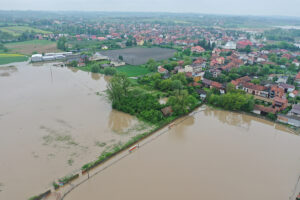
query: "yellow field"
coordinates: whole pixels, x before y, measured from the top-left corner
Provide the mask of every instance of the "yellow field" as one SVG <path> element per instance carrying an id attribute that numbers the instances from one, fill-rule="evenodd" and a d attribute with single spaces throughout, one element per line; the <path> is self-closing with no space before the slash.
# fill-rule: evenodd
<path id="1" fill-rule="evenodd" d="M 0 57 L 19 57 L 19 56 L 23 57 L 25 55 L 17 54 L 10 54 L 4 53 L 0 53 Z"/>

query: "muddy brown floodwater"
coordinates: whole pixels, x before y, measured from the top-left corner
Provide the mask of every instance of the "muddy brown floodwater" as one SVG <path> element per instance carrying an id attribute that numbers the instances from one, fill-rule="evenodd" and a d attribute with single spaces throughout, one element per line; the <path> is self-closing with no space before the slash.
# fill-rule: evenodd
<path id="1" fill-rule="evenodd" d="M 283 127 L 270 122 L 246 115 L 216 110 L 203 106 L 196 115 L 188 117 L 181 123 L 175 126 L 168 132 L 142 147 L 117 163 L 108 168 L 75 189 L 67 196 L 65 200 L 99 199 L 112 200 L 141 200 L 166 199 L 179 200 L 188 199 L 221 200 L 288 200 L 295 193 L 299 192 L 298 178 L 300 174 L 300 138 L 287 130 Z"/>
<path id="2" fill-rule="evenodd" d="M 51 187 L 52 182 L 81 168 L 81 166 L 97 158 L 104 150 L 111 149 L 115 145 L 125 142 L 135 135 L 149 129 L 149 125 L 140 122 L 132 116 L 112 110 L 110 104 L 105 97 L 103 92 L 106 88 L 107 78 L 101 75 L 89 73 L 67 68 L 55 67 L 51 64 L 39 64 L 34 66 L 26 63 L 18 63 L 13 66 L 0 66 L 0 196 L 0 200 L 22 200 L 38 194 Z"/>

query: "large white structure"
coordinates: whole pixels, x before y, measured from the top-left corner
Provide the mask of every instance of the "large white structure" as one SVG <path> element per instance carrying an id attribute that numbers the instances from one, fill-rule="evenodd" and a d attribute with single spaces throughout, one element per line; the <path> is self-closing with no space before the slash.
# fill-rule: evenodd
<path id="1" fill-rule="evenodd" d="M 42 54 L 34 54 L 33 56 L 32 54 L 31 61 L 34 62 L 39 62 L 43 61 L 42 56 L 43 58 Z"/>
<path id="2" fill-rule="evenodd" d="M 45 53 L 44 57 L 42 54 L 36 54 L 32 55 L 31 60 L 31 62 L 35 62 L 50 61 L 60 60 L 64 59 L 68 56 L 72 55 L 72 52 L 62 52 L 58 53 Z"/>
<path id="3" fill-rule="evenodd" d="M 237 48 L 237 44 L 235 42 L 231 41 L 227 42 L 223 47 L 224 49 L 235 50 Z"/>

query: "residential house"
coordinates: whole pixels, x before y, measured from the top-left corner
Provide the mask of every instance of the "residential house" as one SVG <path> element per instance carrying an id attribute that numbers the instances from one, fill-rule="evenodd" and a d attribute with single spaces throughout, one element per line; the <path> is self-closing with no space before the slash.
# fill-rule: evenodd
<path id="1" fill-rule="evenodd" d="M 278 83 L 287 83 L 288 79 L 288 76 L 279 76 L 277 81 L 275 82 Z"/>
<path id="2" fill-rule="evenodd" d="M 202 82 L 204 85 L 205 86 L 210 88 L 210 89 L 214 88 L 219 90 L 221 94 L 224 94 L 225 92 L 224 88 L 225 90 L 225 88 L 222 84 L 214 81 L 212 81 L 208 79 L 203 78 Z"/>
<path id="3" fill-rule="evenodd" d="M 255 103 L 254 108 L 252 112 L 256 114 L 263 115 L 267 115 L 269 113 L 276 114 L 276 109 L 275 109 L 271 107 L 266 107 L 262 105 L 258 105 L 256 104 Z"/>
<path id="4" fill-rule="evenodd" d="M 117 60 L 112 60 L 110 64 L 115 67 L 123 66 L 127 64 L 123 61 Z"/>
<path id="5" fill-rule="evenodd" d="M 273 85 L 270 90 L 270 98 L 278 97 L 281 98 L 284 96 L 284 89 L 276 85 Z"/>
<path id="6" fill-rule="evenodd" d="M 298 116 L 300 117 L 300 104 L 294 104 L 291 111 L 289 112 L 293 115 Z"/>
<path id="7" fill-rule="evenodd" d="M 169 73 L 168 72 L 168 70 L 161 66 L 159 66 L 158 69 L 158 73 L 163 74 Z"/>
<path id="8" fill-rule="evenodd" d="M 186 73 L 189 72 L 193 73 L 194 72 L 194 68 L 190 65 L 186 65 L 184 69 L 184 70 Z"/>
<path id="9" fill-rule="evenodd" d="M 295 90 L 295 86 L 293 85 L 288 84 L 284 83 L 280 83 L 277 85 L 281 88 L 283 88 L 285 93 L 290 93 L 294 91 Z"/>
<path id="10" fill-rule="evenodd" d="M 207 96 L 207 92 L 206 94 L 205 90 L 199 89 L 196 90 L 197 93 L 200 97 L 200 99 L 205 100 Z"/>
<path id="11" fill-rule="evenodd" d="M 216 78 L 221 74 L 221 70 L 220 70 L 216 68 L 212 68 L 214 69 L 210 69 L 209 71 L 212 75 L 215 79 Z"/>
<path id="12" fill-rule="evenodd" d="M 291 115 L 292 116 L 287 115 L 279 114 L 277 118 L 277 120 L 283 123 L 291 125 L 296 127 L 300 127 L 300 117 Z"/>
<path id="13" fill-rule="evenodd" d="M 254 44 L 249 40 L 240 40 L 242 41 L 238 41 L 237 44 L 237 48 L 239 49 L 243 49 L 247 47 L 248 45 L 251 46 Z"/>
<path id="14" fill-rule="evenodd" d="M 261 96 L 267 98 L 269 97 L 269 92 L 268 92 L 266 87 L 264 86 L 254 84 L 250 82 L 242 82 L 240 85 L 241 89 L 250 94 L 252 94 L 257 96 Z"/>
<path id="15" fill-rule="evenodd" d="M 288 100 L 283 98 L 275 97 L 273 100 L 272 106 L 274 106 L 272 107 L 279 111 L 281 111 L 287 108 L 288 104 Z"/>
<path id="16" fill-rule="evenodd" d="M 196 53 L 200 53 L 205 52 L 205 49 L 203 47 L 199 46 L 194 46 L 196 47 L 191 47 L 191 52 Z"/>

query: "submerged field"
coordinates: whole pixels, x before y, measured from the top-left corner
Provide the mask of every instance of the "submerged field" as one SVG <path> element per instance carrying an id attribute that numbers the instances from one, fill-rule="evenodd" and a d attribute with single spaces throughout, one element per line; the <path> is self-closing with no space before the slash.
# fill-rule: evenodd
<path id="1" fill-rule="evenodd" d="M 0 99 L 0 177 L 0 199 L 26 199 L 52 187 L 52 182 L 76 171 L 85 164 L 94 160 L 104 151 L 109 151 L 117 146 L 125 143 L 133 137 L 148 130 L 152 126 L 139 120 L 133 116 L 113 110 L 110 103 L 105 96 L 106 85 L 108 78 L 100 74 L 87 73 L 75 68 L 68 68 L 54 67 L 52 63 L 43 64 L 39 63 L 32 64 L 18 63 L 10 67 L 0 66 L 0 90 L 3 94 Z"/>
<path id="2" fill-rule="evenodd" d="M 0 53 L 0 65 L 5 64 L 13 63 L 14 62 L 20 62 L 27 61 L 28 59 L 28 57 L 20 54 L 12 54 L 4 53 Z"/>
<path id="3" fill-rule="evenodd" d="M 160 48 L 146 48 L 136 47 L 134 48 L 130 48 L 114 50 L 103 51 L 99 52 L 104 55 L 108 56 L 113 59 L 118 59 L 119 56 L 122 56 L 124 61 L 129 64 L 132 65 L 141 65 L 146 63 L 150 58 L 157 60 L 157 61 L 167 59 L 173 56 L 176 51 L 172 49 Z"/>
<path id="4" fill-rule="evenodd" d="M 29 41 L 20 42 L 8 43 L 4 45 L 8 48 L 8 49 L 10 52 L 23 54 L 28 55 L 30 55 L 34 53 L 44 53 L 55 52 L 59 52 L 58 48 L 57 50 L 56 42 L 51 41 L 47 40 L 31 40 Z"/>

